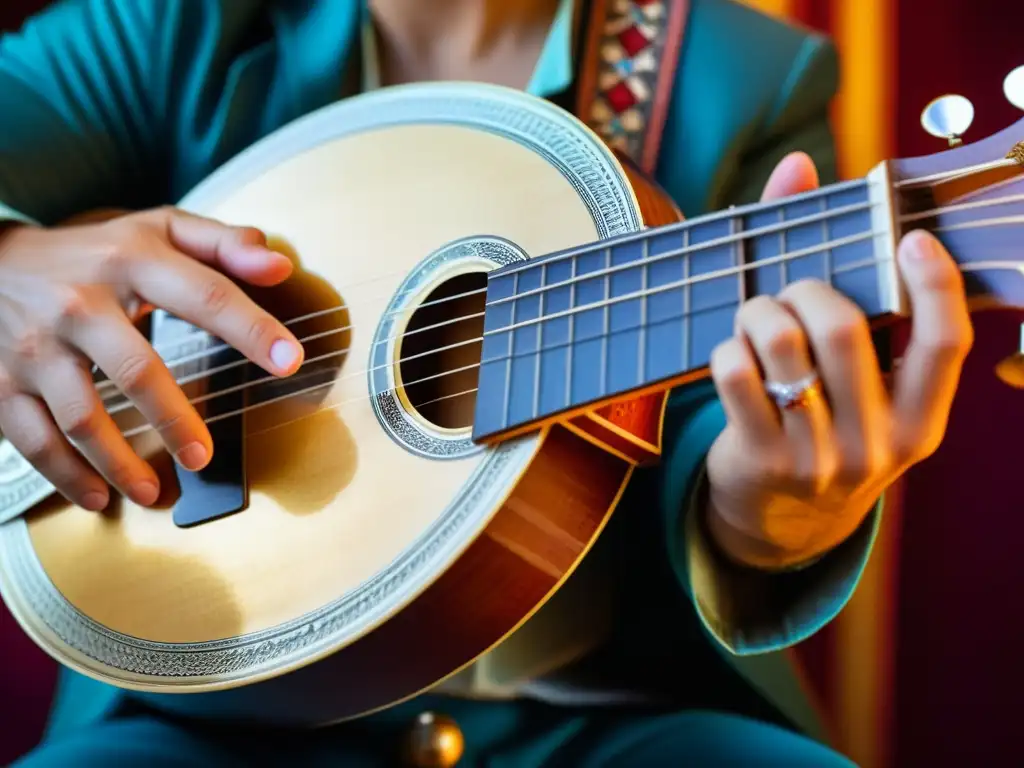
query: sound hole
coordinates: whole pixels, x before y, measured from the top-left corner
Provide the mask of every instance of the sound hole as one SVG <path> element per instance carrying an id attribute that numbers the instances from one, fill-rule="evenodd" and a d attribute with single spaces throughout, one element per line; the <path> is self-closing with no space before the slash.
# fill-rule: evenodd
<path id="1" fill-rule="evenodd" d="M 486 283 L 486 274 L 482 272 L 460 274 L 444 282 L 428 295 L 411 317 L 400 346 L 400 373 L 407 401 L 423 419 L 442 429 L 463 429 L 472 426 L 480 358 Z"/>

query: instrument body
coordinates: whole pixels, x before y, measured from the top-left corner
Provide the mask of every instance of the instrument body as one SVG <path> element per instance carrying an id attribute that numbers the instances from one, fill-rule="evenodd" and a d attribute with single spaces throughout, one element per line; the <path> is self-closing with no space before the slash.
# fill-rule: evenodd
<path id="1" fill-rule="evenodd" d="M 710 214 L 682 223 L 673 203 L 567 112 L 517 91 L 483 85 L 435 84 L 389 89 L 345 101 L 298 120 L 239 155 L 187 197 L 182 207 L 231 223 L 262 227 L 301 268 L 283 287 L 253 294 L 291 324 L 306 346 L 304 369 L 285 382 L 246 380 L 251 408 L 226 421 L 244 435 L 244 492 L 221 494 L 249 501 L 237 514 L 197 515 L 187 494 L 150 510 L 119 502 L 101 516 L 50 499 L 0 527 L 0 593 L 19 622 L 40 647 L 74 669 L 150 697 L 155 705 L 189 715 L 313 725 L 359 716 L 431 689 L 474 662 L 530 656 L 528 624 L 558 611 L 543 611 L 600 534 L 637 464 L 658 460 L 667 390 L 706 373 L 712 348 L 733 334 L 735 310 L 755 294 L 773 295 L 795 279 L 825 279 L 881 324 L 909 310 L 893 255 L 903 230 L 923 226 L 939 235 L 962 271 L 973 306 L 1024 306 L 1024 121 L 980 142 L 929 157 L 883 162 L 866 179 L 845 181 L 794 197 Z M 47 495 L 45 481 L 0 441 L 0 510 L 13 482 L 29 500 Z M 169 459 L 148 434 L 140 445 L 174 489 Z M 549 344 L 548 329 L 572 315 L 567 344 Z M 204 354 L 210 338 L 185 328 L 180 341 Z M 158 328 L 173 337 L 174 320 Z M 187 480 L 186 493 L 204 490 Z"/>
<path id="2" fill-rule="evenodd" d="M 307 359 L 330 356 L 329 387 L 246 413 L 247 509 L 190 529 L 175 526 L 167 509 L 143 509 L 118 499 L 106 515 L 94 515 L 52 497 L 0 529 L 0 592 L 24 629 L 55 659 L 87 675 L 147 695 L 156 705 L 186 714 L 311 725 L 358 716 L 414 695 L 470 664 L 528 620 L 576 567 L 605 524 L 637 463 L 658 458 L 664 389 L 595 409 L 493 447 L 472 444 L 469 423 L 455 428 L 432 423 L 412 404 L 402 380 L 414 313 L 438 287 L 522 259 L 676 220 L 681 215 L 665 194 L 615 157 L 581 122 L 542 101 L 499 87 L 447 85 L 392 90 L 341 102 L 289 125 L 237 157 L 181 202 L 181 207 L 232 223 L 259 226 L 301 267 L 285 287 L 257 298 L 282 307 L 281 319 L 342 307 L 341 311 L 294 327 L 299 338 L 322 336 L 307 345 Z M 134 441 L 152 457 L 166 485 L 175 486 L 168 459 L 148 435 Z M 478 296 L 448 303 L 449 312 L 463 313 Z M 440 364 L 451 369 L 461 350 Z"/>

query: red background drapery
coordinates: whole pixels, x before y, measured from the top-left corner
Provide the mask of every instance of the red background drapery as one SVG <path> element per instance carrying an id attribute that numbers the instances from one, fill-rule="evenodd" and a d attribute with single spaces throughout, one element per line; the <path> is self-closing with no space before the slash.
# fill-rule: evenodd
<path id="1" fill-rule="evenodd" d="M 994 378 L 991 367 L 1017 346 L 1023 312 L 1006 312 L 976 317 L 977 345 L 968 361 L 943 447 L 933 458 L 910 472 L 889 510 L 883 536 L 860 591 L 834 624 L 799 650 L 835 723 L 838 746 L 864 766 L 1001 765 L 1020 751 L 1014 730 L 1018 725 L 1024 666 L 1019 660 L 1024 625 L 1014 601 L 1024 583 L 1024 564 L 1015 545 L 1024 538 L 1024 503 L 1015 484 L 1024 427 L 1024 399 Z M 835 39 L 842 57 L 842 83 L 833 118 L 843 175 L 860 175 L 885 157 L 926 155 L 946 148 L 920 128 L 919 113 L 932 98 L 958 92 L 974 102 L 977 116 L 964 141 L 985 137 L 1024 116 L 1003 98 L 1004 75 L 1024 62 L 1024 47 L 1020 42 L 1020 3 L 1012 0 L 745 0 L 748 4 L 825 32 Z"/>

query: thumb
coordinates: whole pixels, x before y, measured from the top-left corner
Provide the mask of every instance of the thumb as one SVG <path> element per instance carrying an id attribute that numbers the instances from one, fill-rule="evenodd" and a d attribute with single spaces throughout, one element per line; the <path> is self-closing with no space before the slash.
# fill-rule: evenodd
<path id="1" fill-rule="evenodd" d="M 813 161 L 805 152 L 793 152 L 786 156 L 777 164 L 765 186 L 761 200 L 766 202 L 813 190 L 819 188 L 819 177 Z"/>

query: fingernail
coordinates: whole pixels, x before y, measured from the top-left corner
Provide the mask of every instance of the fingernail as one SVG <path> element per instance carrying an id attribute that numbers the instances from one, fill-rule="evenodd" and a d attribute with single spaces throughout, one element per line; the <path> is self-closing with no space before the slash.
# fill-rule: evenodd
<path id="1" fill-rule="evenodd" d="M 86 510 L 97 512 L 101 511 L 108 505 L 109 497 L 107 493 L 100 491 L 92 491 L 86 493 L 83 498 L 83 505 Z"/>
<path id="2" fill-rule="evenodd" d="M 301 353 L 297 345 L 292 342 L 282 339 L 273 342 L 270 351 L 270 356 L 271 360 L 276 367 L 284 371 L 288 371 L 300 357 Z"/>
<path id="3" fill-rule="evenodd" d="M 131 485 L 131 494 L 135 502 L 143 506 L 148 506 L 154 503 L 157 499 L 159 494 L 159 490 L 157 485 L 151 481 L 147 480 L 142 480 Z"/>
<path id="4" fill-rule="evenodd" d="M 209 454 L 205 446 L 198 442 L 193 442 L 178 451 L 176 457 L 179 463 L 185 468 L 193 471 L 198 470 L 205 466 L 208 461 Z"/>
<path id="5" fill-rule="evenodd" d="M 915 230 L 905 235 L 901 251 L 902 258 L 914 261 L 922 261 L 931 258 L 936 252 L 935 242 L 932 236 L 923 230 Z"/>

